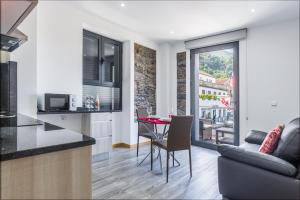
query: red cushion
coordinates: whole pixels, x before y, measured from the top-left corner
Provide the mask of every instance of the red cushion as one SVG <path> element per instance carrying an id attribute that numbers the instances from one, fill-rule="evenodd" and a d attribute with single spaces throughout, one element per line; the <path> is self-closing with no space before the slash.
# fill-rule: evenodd
<path id="1" fill-rule="evenodd" d="M 263 153 L 270 154 L 274 151 L 277 146 L 279 140 L 284 126 L 280 125 L 269 132 L 265 138 L 259 149 L 259 152 Z"/>

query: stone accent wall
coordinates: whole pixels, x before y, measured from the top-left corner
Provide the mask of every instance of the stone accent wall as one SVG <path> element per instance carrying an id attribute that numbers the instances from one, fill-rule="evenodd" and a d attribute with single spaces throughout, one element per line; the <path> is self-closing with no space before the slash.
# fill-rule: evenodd
<path id="1" fill-rule="evenodd" d="M 156 115 L 156 51 L 152 49 L 145 47 L 135 43 L 134 46 L 134 53 L 135 81 L 135 108 L 146 108 L 150 106 L 152 107 L 152 113 Z"/>
<path id="2" fill-rule="evenodd" d="M 177 115 L 186 115 L 186 52 L 180 52 L 182 53 L 177 53 Z"/>

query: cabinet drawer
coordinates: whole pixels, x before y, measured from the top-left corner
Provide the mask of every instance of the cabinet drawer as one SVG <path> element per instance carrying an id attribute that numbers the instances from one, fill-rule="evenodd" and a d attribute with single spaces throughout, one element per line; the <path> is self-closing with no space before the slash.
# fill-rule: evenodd
<path id="1" fill-rule="evenodd" d="M 110 121 L 96 121 L 91 123 L 91 136 L 97 139 L 98 138 L 107 137 L 112 135 L 112 122 Z"/>
<path id="2" fill-rule="evenodd" d="M 112 114 L 110 113 L 91 113 L 91 122 L 98 121 L 111 121 L 112 119 Z"/>
<path id="3" fill-rule="evenodd" d="M 92 146 L 92 155 L 94 155 L 106 152 L 110 152 L 112 148 L 112 137 L 105 137 L 107 138 L 96 139 L 96 143 L 93 145 Z"/>

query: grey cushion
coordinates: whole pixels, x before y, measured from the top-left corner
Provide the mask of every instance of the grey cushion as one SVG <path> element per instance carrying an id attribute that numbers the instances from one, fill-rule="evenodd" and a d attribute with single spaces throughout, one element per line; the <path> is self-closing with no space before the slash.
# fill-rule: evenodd
<path id="1" fill-rule="evenodd" d="M 273 153 L 274 156 L 278 157 L 287 161 L 295 165 L 296 166 L 300 161 L 300 135 L 299 126 L 300 118 L 295 118 L 297 119 L 292 120 L 285 128 L 282 133 L 277 147 Z"/>
<path id="2" fill-rule="evenodd" d="M 267 134 L 268 133 L 260 131 L 254 130 L 250 130 L 245 139 L 245 141 L 249 143 L 261 145 Z"/>
<path id="3" fill-rule="evenodd" d="M 218 151 L 222 156 L 241 162 L 260 168 L 278 173 L 284 175 L 293 177 L 296 175 L 297 169 L 291 164 L 281 159 L 271 155 L 252 151 L 244 150 L 246 149 L 230 145 L 224 145 L 226 144 L 222 145 L 218 145 Z"/>
<path id="4" fill-rule="evenodd" d="M 298 167 L 298 171 L 296 177 L 299 181 L 300 179 L 300 164 Z"/>
<path id="5" fill-rule="evenodd" d="M 242 148 L 249 151 L 253 151 L 258 152 L 260 147 L 260 145 L 248 143 L 246 141 L 244 144 L 240 145 L 240 148 Z"/>

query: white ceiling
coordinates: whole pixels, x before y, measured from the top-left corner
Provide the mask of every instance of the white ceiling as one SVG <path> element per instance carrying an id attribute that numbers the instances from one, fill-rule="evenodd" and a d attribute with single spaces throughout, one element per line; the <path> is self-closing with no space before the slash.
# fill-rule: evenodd
<path id="1" fill-rule="evenodd" d="M 181 40 L 185 40 L 226 31 L 242 28 L 256 26 L 273 23 L 299 17 L 299 1 L 210 1 L 78 1 L 77 5 L 89 12 L 93 13 L 122 26 L 139 33 L 155 41 L 160 42 Z M 126 5 L 121 7 L 121 2 Z M 255 12 L 251 12 L 251 9 L 255 9 Z"/>

